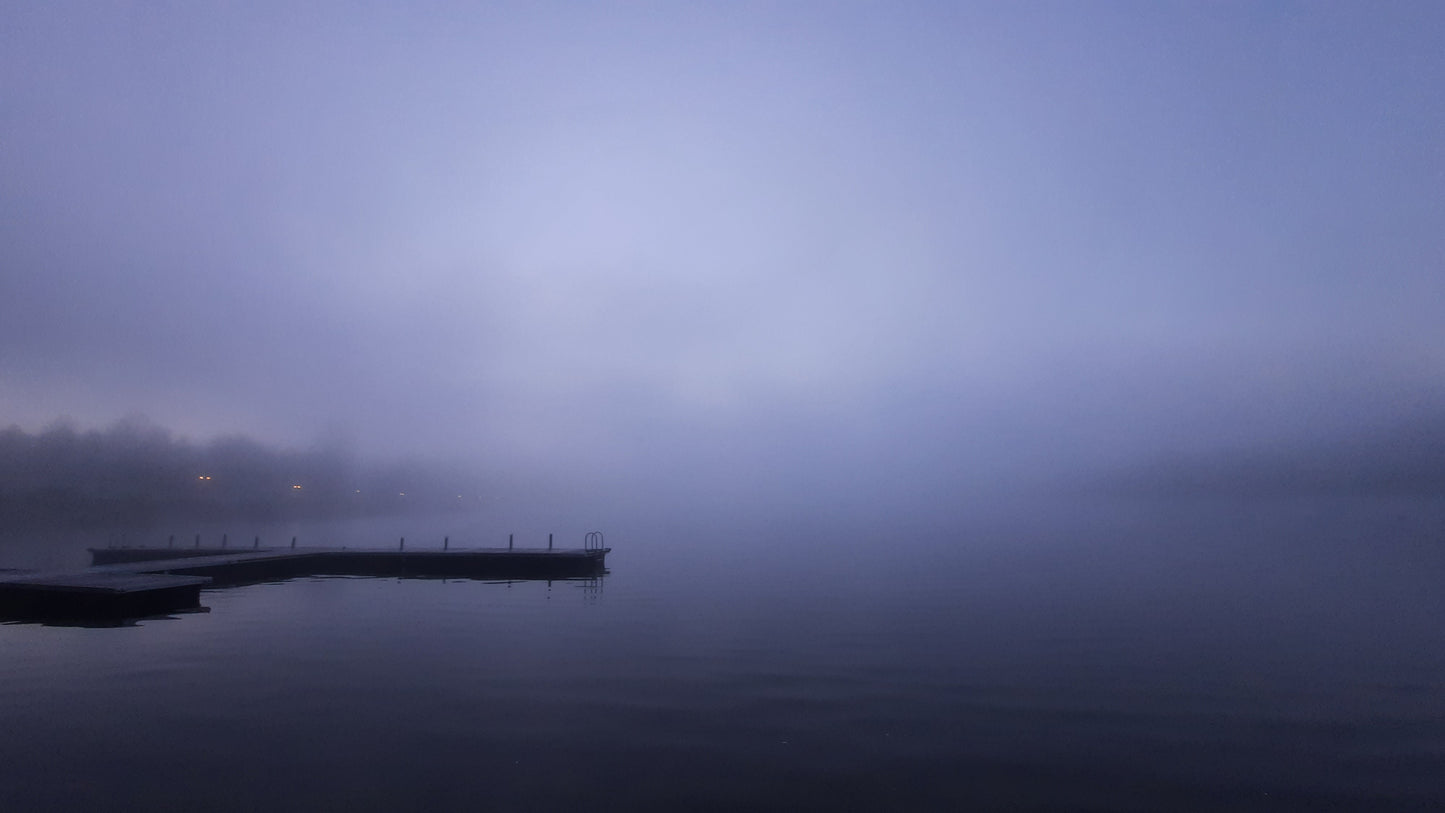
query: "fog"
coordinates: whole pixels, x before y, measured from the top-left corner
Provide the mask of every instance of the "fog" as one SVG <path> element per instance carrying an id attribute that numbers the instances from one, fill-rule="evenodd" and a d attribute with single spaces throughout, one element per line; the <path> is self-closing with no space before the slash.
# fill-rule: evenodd
<path id="1" fill-rule="evenodd" d="M 1399 457 L 1358 440 L 1440 423 L 1445 410 L 1441 179 L 1445 176 L 1445 14 L 1431 4 L 1138 6 L 869 4 L 431 4 L 422 9 L 332 4 L 19 4 L 0 11 L 0 424 L 37 434 L 64 415 L 84 432 L 138 414 L 196 448 L 236 434 L 276 450 L 338 449 L 360 461 L 467 473 L 499 510 L 594 512 L 623 523 L 649 514 L 939 516 L 1000 491 L 1129 481 L 1132 472 L 1207 463 L 1217 473 L 1279 451 L 1262 480 L 1296 482 L 1325 455 L 1334 471 Z M 1440 466 L 1410 463 L 1371 476 L 1409 491 L 1439 487 Z"/>

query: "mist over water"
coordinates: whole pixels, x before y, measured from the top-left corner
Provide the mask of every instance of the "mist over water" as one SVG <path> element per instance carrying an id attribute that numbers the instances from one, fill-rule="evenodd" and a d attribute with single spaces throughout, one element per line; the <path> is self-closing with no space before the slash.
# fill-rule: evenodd
<path id="1" fill-rule="evenodd" d="M 1040 500 L 1026 514 L 1015 506 L 951 528 L 721 527 L 678 522 L 611 531 L 610 573 L 597 580 L 499 583 L 460 580 L 308 579 L 205 592 L 208 611 L 119 630 L 3 625 L 4 760 L 36 781 L 5 784 L 2 799 L 17 810 L 57 798 L 69 803 L 298 809 L 339 801 L 362 810 L 421 804 L 527 810 L 594 802 L 605 788 L 607 809 L 871 809 L 901 802 L 917 808 L 1054 809 L 1428 809 L 1445 799 L 1439 767 L 1445 724 L 1440 529 L 1445 507 L 1416 500 Z M 296 530 L 356 543 L 397 529 L 370 520 Z M 453 544 L 485 536 L 458 531 L 456 517 L 429 517 L 411 527 L 451 528 Z"/>
<path id="2" fill-rule="evenodd" d="M 865 6 L 718 9 L 439 4 L 432 14 L 319 6 L 306 15 L 274 5 L 157 11 L 123 3 L 84 13 L 24 2 L 7 7 L 0 69 L 7 81 L 0 313 L 0 418 L 35 433 L 63 414 L 91 428 L 137 413 L 196 443 L 235 433 L 289 449 L 329 443 L 368 458 L 482 467 L 494 489 L 516 482 L 637 501 L 824 510 L 865 501 L 879 510 L 934 510 L 957 493 L 1177 455 L 1322 441 L 1445 414 L 1441 382 L 1439 155 L 1439 12 L 1424 6 L 1311 10 L 1183 7 L 1134 15 L 1079 9 L 912 8 L 886 15 Z"/>
<path id="3" fill-rule="evenodd" d="M 488 546 L 579 546 L 588 530 L 607 532 L 610 575 L 585 583 L 309 579 L 205 592 L 207 612 L 107 629 L 0 624 L 0 762 L 22 780 L 0 782 L 0 807 L 350 808 L 641 809 L 1428 809 L 1442 804 L 1445 704 L 1440 624 L 1445 498 L 1445 229 L 1438 200 L 1445 138 L 1445 12 L 1430 4 L 1088 6 L 810 3 L 691 6 L 433 3 L 425 9 L 255 3 L 223 7 L 9 2 L 0 12 L 0 568 L 80 569 L 94 545 L 203 545 Z"/>

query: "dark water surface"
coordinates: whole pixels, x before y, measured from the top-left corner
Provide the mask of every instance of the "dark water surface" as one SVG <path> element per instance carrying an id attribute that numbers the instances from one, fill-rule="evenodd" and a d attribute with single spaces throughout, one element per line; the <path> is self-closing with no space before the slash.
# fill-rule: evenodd
<path id="1" fill-rule="evenodd" d="M 904 532 L 881 528 L 609 528 L 610 574 L 599 581 L 515 583 L 319 578 L 206 592 L 207 612 L 112 629 L 0 625 L 0 810 L 94 809 L 877 810 L 1013 809 L 1106 810 L 1425 810 L 1445 806 L 1445 520 L 1437 503 L 1387 501 L 1023 506 L 965 527 Z M 39 549 L 12 541 L 0 566 L 73 560 L 81 547 Z M 357 545 L 392 537 L 392 525 L 357 523 L 343 531 Z"/>

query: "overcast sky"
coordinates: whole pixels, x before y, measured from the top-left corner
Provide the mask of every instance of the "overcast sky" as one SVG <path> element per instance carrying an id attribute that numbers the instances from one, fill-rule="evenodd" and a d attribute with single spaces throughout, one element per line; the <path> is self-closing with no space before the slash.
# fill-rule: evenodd
<path id="1" fill-rule="evenodd" d="M 449 457 L 532 474 L 561 471 L 623 483 L 711 482 L 943 498 L 962 483 L 1335 432 L 1440 410 L 1445 394 L 1445 8 L 1437 3 L 425 3 L 10 3 L 0 11 L 0 421 L 35 430 L 64 414 L 89 427 L 137 412 L 196 440 L 234 431 L 288 446 L 345 437 L 365 454 Z"/>

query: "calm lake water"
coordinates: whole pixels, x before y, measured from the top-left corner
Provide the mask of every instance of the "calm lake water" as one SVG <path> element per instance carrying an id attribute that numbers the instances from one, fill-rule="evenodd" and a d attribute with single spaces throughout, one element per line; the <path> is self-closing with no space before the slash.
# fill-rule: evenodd
<path id="1" fill-rule="evenodd" d="M 1445 516 L 1438 501 L 1359 501 L 1023 504 L 962 527 L 920 530 L 809 525 L 608 528 L 610 574 L 596 581 L 514 582 L 317 578 L 210 591 L 202 596 L 210 611 L 109 629 L 0 625 L 0 809 L 303 810 L 962 810 L 1420 810 L 1445 807 Z M 490 532 L 479 519 L 351 523 L 327 541 L 380 545 L 409 525 L 409 548 L 450 528 L 454 545 Z M 0 566 L 82 562 L 83 539 L 28 539 L 0 547 Z"/>

